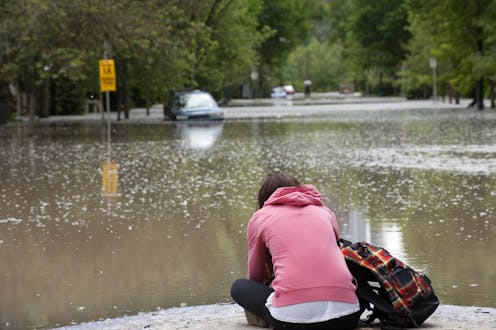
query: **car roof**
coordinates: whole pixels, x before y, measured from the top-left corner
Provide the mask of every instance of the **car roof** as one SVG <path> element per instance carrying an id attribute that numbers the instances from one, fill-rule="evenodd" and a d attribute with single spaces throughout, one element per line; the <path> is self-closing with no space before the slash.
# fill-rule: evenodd
<path id="1" fill-rule="evenodd" d="M 199 90 L 190 90 L 188 91 L 183 91 L 175 92 L 175 95 L 194 94 L 211 94 L 205 91 Z"/>

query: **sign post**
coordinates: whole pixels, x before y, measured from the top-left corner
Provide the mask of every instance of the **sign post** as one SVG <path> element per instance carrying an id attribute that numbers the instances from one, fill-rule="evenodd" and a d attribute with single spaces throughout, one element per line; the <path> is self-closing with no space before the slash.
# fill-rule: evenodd
<path id="1" fill-rule="evenodd" d="M 107 133 L 108 137 L 109 151 L 108 159 L 110 162 L 111 156 L 111 151 L 110 147 L 111 139 L 110 114 L 110 101 L 109 92 L 111 91 L 116 92 L 116 82 L 115 67 L 114 60 L 105 58 L 99 61 L 100 84 L 100 88 L 101 92 L 105 92 L 106 96 L 106 104 L 108 128 Z M 106 52 L 104 57 L 108 57 L 107 52 Z"/>
<path id="2" fill-rule="evenodd" d="M 99 60 L 100 91 L 105 92 L 106 98 L 107 122 L 107 134 L 108 150 L 107 161 L 103 163 L 102 170 L 102 190 L 105 195 L 115 196 L 117 193 L 118 171 L 118 164 L 111 161 L 111 129 L 110 106 L 110 99 L 109 92 L 116 92 L 116 83 L 115 64 L 113 59 L 109 59 L 110 47 L 106 41 L 105 46 L 104 59 Z"/>

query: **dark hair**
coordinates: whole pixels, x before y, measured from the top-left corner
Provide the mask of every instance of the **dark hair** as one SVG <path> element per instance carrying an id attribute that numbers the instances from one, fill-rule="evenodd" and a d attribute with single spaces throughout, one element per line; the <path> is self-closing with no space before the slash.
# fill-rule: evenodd
<path id="1" fill-rule="evenodd" d="M 262 208 L 265 202 L 278 188 L 283 187 L 291 187 L 300 185 L 299 181 L 293 176 L 278 171 L 268 175 L 263 182 L 259 190 L 258 197 L 258 204 L 259 208 Z"/>

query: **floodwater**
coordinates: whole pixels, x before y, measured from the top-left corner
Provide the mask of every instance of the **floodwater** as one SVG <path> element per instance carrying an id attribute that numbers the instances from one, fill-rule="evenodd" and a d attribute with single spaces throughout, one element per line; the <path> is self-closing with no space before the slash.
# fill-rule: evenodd
<path id="1" fill-rule="evenodd" d="M 383 246 L 415 268 L 428 274 L 442 303 L 496 307 L 496 265 L 494 258 L 496 242 L 496 114 L 491 110 L 480 113 L 469 110 L 438 110 L 434 111 L 397 111 L 350 114 L 343 112 L 319 118 L 229 121 L 208 123 L 166 123 L 112 126 L 111 153 L 106 140 L 105 126 L 86 123 L 77 124 L 0 127 L 0 328 L 11 329 L 41 328 L 125 315 L 175 306 L 205 304 L 229 301 L 230 282 L 246 274 L 246 222 L 255 209 L 258 186 L 265 175 L 275 169 L 292 172 L 304 183 L 312 183 L 323 193 L 326 204 L 336 212 L 342 236 L 352 240 L 364 240 Z M 102 164 L 109 160 L 117 165 L 117 177 L 113 176 L 103 192 Z"/>

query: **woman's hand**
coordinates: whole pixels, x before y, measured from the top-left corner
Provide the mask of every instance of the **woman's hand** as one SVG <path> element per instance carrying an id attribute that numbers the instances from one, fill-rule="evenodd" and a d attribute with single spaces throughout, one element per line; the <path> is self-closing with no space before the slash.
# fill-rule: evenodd
<path id="1" fill-rule="evenodd" d="M 265 270 L 264 279 L 262 283 L 265 285 L 270 286 L 275 277 L 274 271 L 273 268 L 272 257 L 268 250 L 266 250 L 266 257 Z"/>

